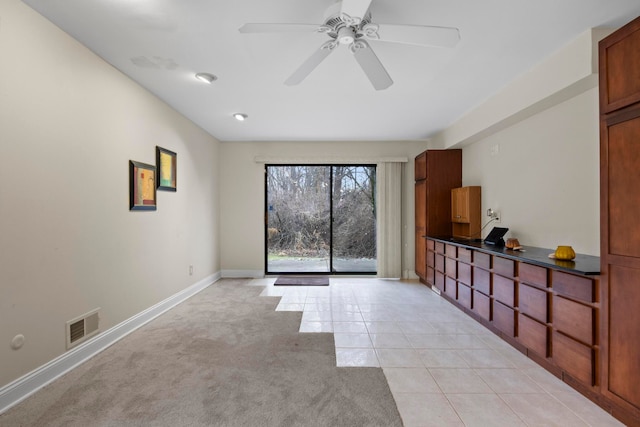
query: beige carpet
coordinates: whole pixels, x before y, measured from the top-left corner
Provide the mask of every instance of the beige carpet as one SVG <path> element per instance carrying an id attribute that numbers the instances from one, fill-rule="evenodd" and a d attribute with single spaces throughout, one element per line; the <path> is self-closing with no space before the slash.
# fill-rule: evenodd
<path id="1" fill-rule="evenodd" d="M 246 280 L 222 280 L 161 316 L 0 416 L 0 426 L 281 426 L 402 426 L 400 417 L 381 368 L 336 368 L 333 334 L 298 334 L 301 312 L 274 312 L 279 297 L 258 297 L 263 288 L 246 285 Z"/>

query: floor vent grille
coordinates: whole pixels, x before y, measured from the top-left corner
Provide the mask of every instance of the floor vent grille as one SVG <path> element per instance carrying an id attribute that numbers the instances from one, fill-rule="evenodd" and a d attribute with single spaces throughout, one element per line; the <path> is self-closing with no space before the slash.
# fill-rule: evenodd
<path id="1" fill-rule="evenodd" d="M 66 322 L 66 347 L 69 349 L 79 344 L 96 334 L 99 330 L 99 308 L 98 308 L 79 317 Z"/>

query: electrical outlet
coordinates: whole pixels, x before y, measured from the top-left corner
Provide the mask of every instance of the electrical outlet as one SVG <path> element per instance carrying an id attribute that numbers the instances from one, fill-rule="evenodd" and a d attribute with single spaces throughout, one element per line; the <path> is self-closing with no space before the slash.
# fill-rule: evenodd
<path id="1" fill-rule="evenodd" d="M 501 216 L 499 211 L 496 211 L 491 208 L 488 208 L 486 214 L 492 220 L 497 223 L 500 223 L 501 221 Z"/>
<path id="2" fill-rule="evenodd" d="M 193 275 L 194 269 L 193 265 L 189 265 L 189 274 L 190 276 Z"/>

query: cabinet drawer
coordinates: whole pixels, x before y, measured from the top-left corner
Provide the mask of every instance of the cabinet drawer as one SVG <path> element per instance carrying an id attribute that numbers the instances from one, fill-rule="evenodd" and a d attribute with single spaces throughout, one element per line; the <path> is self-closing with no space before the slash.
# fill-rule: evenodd
<path id="1" fill-rule="evenodd" d="M 472 303 L 472 299 L 471 288 L 459 282 L 458 283 L 458 301 L 461 306 L 465 308 L 471 309 Z"/>
<path id="2" fill-rule="evenodd" d="M 472 250 L 465 248 L 459 247 L 458 250 L 458 260 L 465 262 L 470 264 L 472 260 Z"/>
<path id="3" fill-rule="evenodd" d="M 445 258 L 444 256 L 439 254 L 435 254 L 435 268 L 436 270 L 444 273 L 445 271 Z"/>
<path id="4" fill-rule="evenodd" d="M 521 313 L 520 312 L 518 319 L 518 340 L 525 346 L 539 355 L 545 357 L 545 358 L 549 356 L 548 335 L 548 329 L 547 325 L 539 322 Z"/>
<path id="5" fill-rule="evenodd" d="M 433 268 L 429 267 L 427 267 L 426 272 L 426 282 L 431 285 L 432 285 L 436 282 L 434 282 L 435 278 L 435 271 Z"/>
<path id="6" fill-rule="evenodd" d="M 514 280 L 503 277 L 499 275 L 493 274 L 493 295 L 495 299 L 509 306 L 514 307 L 515 305 L 515 284 Z"/>
<path id="7" fill-rule="evenodd" d="M 472 310 L 476 313 L 483 318 L 487 320 L 491 320 L 491 301 L 489 297 L 482 293 L 475 290 L 473 292 Z"/>
<path id="8" fill-rule="evenodd" d="M 445 288 L 445 278 L 444 274 L 436 270 L 435 275 L 435 286 L 442 292 L 444 292 Z"/>
<path id="9" fill-rule="evenodd" d="M 570 374 L 584 383 L 590 385 L 595 385 L 594 378 L 594 373 L 595 351 L 590 347 L 582 344 L 556 331 L 553 331 L 552 346 L 552 356 L 555 363 Z"/>
<path id="10" fill-rule="evenodd" d="M 524 282 L 528 284 L 544 288 L 548 287 L 547 272 L 548 271 L 546 268 L 525 263 L 520 262 L 519 267 L 519 278 L 520 282 Z"/>
<path id="11" fill-rule="evenodd" d="M 444 243 L 440 242 L 435 242 L 435 250 L 437 253 L 444 254 L 445 252 L 445 247 Z"/>
<path id="12" fill-rule="evenodd" d="M 457 284 L 456 280 L 446 276 L 445 281 L 445 292 L 450 298 L 455 299 L 457 298 Z"/>
<path id="13" fill-rule="evenodd" d="M 457 258 L 457 251 L 458 247 L 453 245 L 445 245 L 445 252 L 447 257 L 452 258 Z"/>
<path id="14" fill-rule="evenodd" d="M 490 276 L 490 272 L 486 270 L 481 269 L 477 267 L 473 267 L 473 287 L 487 295 L 491 295 Z"/>
<path id="15" fill-rule="evenodd" d="M 427 240 L 427 249 L 433 251 L 435 250 L 435 241 L 428 239 Z"/>
<path id="16" fill-rule="evenodd" d="M 471 266 L 468 264 L 460 262 L 459 261 L 457 265 L 458 271 L 458 275 L 457 277 L 459 282 L 461 282 L 470 287 L 472 283 L 471 278 Z"/>
<path id="17" fill-rule="evenodd" d="M 484 269 L 489 270 L 491 267 L 491 256 L 488 254 L 476 251 L 473 256 L 473 263 L 474 265 Z"/>
<path id="18" fill-rule="evenodd" d="M 451 258 L 445 258 L 445 274 L 448 276 L 453 278 L 457 278 L 457 262 L 455 259 Z"/>
<path id="19" fill-rule="evenodd" d="M 578 276 L 562 272 L 556 270 L 552 270 L 552 285 L 553 289 L 557 294 L 580 300 L 587 302 L 595 302 L 595 292 L 594 281 L 590 278 L 582 276 Z"/>
<path id="20" fill-rule="evenodd" d="M 520 312 L 521 312 L 543 323 L 547 323 L 548 321 L 547 311 L 548 307 L 548 293 L 545 291 L 528 285 L 521 282 L 519 285 L 519 299 L 518 304 Z"/>
<path id="21" fill-rule="evenodd" d="M 428 267 L 435 268 L 435 253 L 432 251 L 427 251 L 426 266 L 427 264 Z"/>
<path id="22" fill-rule="evenodd" d="M 515 261 L 497 256 L 493 256 L 493 271 L 498 274 L 508 277 L 515 277 Z"/>
<path id="23" fill-rule="evenodd" d="M 515 311 L 499 302 L 494 301 L 493 308 L 493 323 L 495 327 L 512 337 L 515 336 Z"/>
<path id="24" fill-rule="evenodd" d="M 557 296 L 553 298 L 553 310 L 552 323 L 554 328 L 584 343 L 591 345 L 595 344 L 594 337 L 594 308 Z"/>

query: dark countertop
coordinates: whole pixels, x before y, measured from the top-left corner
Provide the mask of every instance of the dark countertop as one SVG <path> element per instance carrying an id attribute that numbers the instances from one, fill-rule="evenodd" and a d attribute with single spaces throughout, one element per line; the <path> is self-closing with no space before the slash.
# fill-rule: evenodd
<path id="1" fill-rule="evenodd" d="M 555 260 L 548 257 L 548 255 L 555 252 L 555 249 L 542 248 L 526 246 L 522 246 L 521 250 L 513 250 L 502 247 L 497 247 L 485 244 L 479 241 L 472 241 L 447 237 L 442 237 L 428 236 L 428 238 L 437 241 L 448 244 L 453 244 L 470 249 L 477 250 L 491 254 L 497 254 L 503 257 L 532 264 L 583 275 L 600 275 L 600 258 L 595 256 L 579 254 L 576 254 L 576 258 L 572 261 Z"/>

